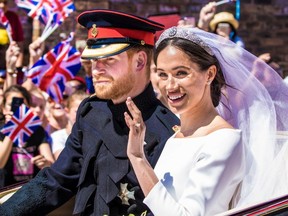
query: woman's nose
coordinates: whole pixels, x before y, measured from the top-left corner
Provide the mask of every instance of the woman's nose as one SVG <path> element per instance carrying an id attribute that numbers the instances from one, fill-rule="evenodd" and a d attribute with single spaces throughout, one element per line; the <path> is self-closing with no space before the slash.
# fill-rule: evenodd
<path id="1" fill-rule="evenodd" d="M 167 89 L 175 89 L 178 85 L 178 83 L 174 77 L 170 75 L 167 80 L 166 90 Z"/>

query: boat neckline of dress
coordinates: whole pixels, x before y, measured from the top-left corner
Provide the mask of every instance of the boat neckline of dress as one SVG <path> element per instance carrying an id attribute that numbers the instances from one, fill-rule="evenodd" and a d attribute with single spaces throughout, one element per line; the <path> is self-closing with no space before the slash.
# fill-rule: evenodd
<path id="1" fill-rule="evenodd" d="M 241 133 L 241 130 L 240 129 L 230 128 L 222 128 L 218 129 L 204 136 L 200 136 L 192 137 L 194 136 L 179 137 L 175 137 L 177 134 L 178 132 L 179 134 L 180 130 L 174 133 L 172 137 L 170 138 L 179 139 L 194 139 L 205 138 L 209 136 L 211 136 L 218 133 L 225 131 L 230 131 L 234 133 L 239 133 L 237 134 Z"/>

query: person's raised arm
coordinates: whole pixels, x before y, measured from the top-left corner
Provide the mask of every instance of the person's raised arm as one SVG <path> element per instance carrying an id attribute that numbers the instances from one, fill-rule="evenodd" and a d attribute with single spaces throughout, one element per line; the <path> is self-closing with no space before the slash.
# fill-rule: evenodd
<path id="1" fill-rule="evenodd" d="M 31 68 L 39 59 L 43 54 L 44 50 L 44 42 L 40 39 L 42 38 L 38 38 L 32 42 L 29 46 L 29 52 L 30 56 L 29 61 L 29 68 Z"/>
<path id="2" fill-rule="evenodd" d="M 20 49 L 16 42 L 14 41 L 12 41 L 9 46 L 6 52 L 6 57 L 5 55 L 6 63 L 6 77 L 5 82 L 3 88 L 4 92 L 9 86 L 16 84 L 17 84 L 17 77 L 16 64 L 20 54 Z"/>
<path id="3" fill-rule="evenodd" d="M 216 2 L 210 2 L 202 8 L 199 15 L 199 19 L 198 22 L 197 27 L 203 29 L 201 30 L 209 31 L 209 24 L 210 22 L 214 16 L 216 11 Z"/>
<path id="4" fill-rule="evenodd" d="M 29 46 L 29 55 L 30 53 L 29 64 L 28 69 L 30 69 L 39 59 L 42 55 L 44 50 L 44 42 L 39 38 L 36 39 L 36 40 L 32 42 Z M 30 78 L 27 78 L 23 84 L 21 85 L 24 87 L 28 90 L 30 91 L 30 90 L 38 88 L 32 81 Z"/>

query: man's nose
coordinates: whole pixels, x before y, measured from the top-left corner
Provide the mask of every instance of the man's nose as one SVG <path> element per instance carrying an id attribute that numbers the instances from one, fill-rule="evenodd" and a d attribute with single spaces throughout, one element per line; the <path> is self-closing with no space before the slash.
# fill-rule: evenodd
<path id="1" fill-rule="evenodd" d="M 92 60 L 92 73 L 95 74 L 100 74 L 104 73 L 105 69 L 104 71 L 105 66 L 104 62 L 100 59 L 101 60 L 94 59 L 96 60 Z"/>

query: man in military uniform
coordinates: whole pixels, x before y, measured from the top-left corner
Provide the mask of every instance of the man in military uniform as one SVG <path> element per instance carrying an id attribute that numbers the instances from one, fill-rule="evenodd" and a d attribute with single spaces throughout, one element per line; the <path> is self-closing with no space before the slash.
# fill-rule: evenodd
<path id="1" fill-rule="evenodd" d="M 124 113 L 127 109 L 125 102 L 127 97 L 131 97 L 141 112 L 146 125 L 145 150 L 149 161 L 154 167 L 167 139 L 173 134 L 172 127 L 179 123 L 178 118 L 156 99 L 150 80 L 150 66 L 153 50 L 155 32 L 163 29 L 163 25 L 140 17 L 115 11 L 99 9 L 85 12 L 79 15 L 78 22 L 88 29 L 88 35 L 87 46 L 82 54 L 82 58 L 91 59 L 93 79 L 96 94 L 83 101 L 78 110 L 76 122 L 63 150 L 58 159 L 50 168 L 46 168 L 38 174 L 36 178 L 27 183 L 13 196 L 0 207 L 0 215 L 44 215 L 66 202 L 76 193 L 76 199 L 73 213 L 79 215 L 94 215 L 98 216 L 109 215 L 114 216 L 121 215 L 149 215 L 149 210 L 142 202 L 144 197 L 126 154 L 129 128 L 128 130 L 124 118 Z"/>

